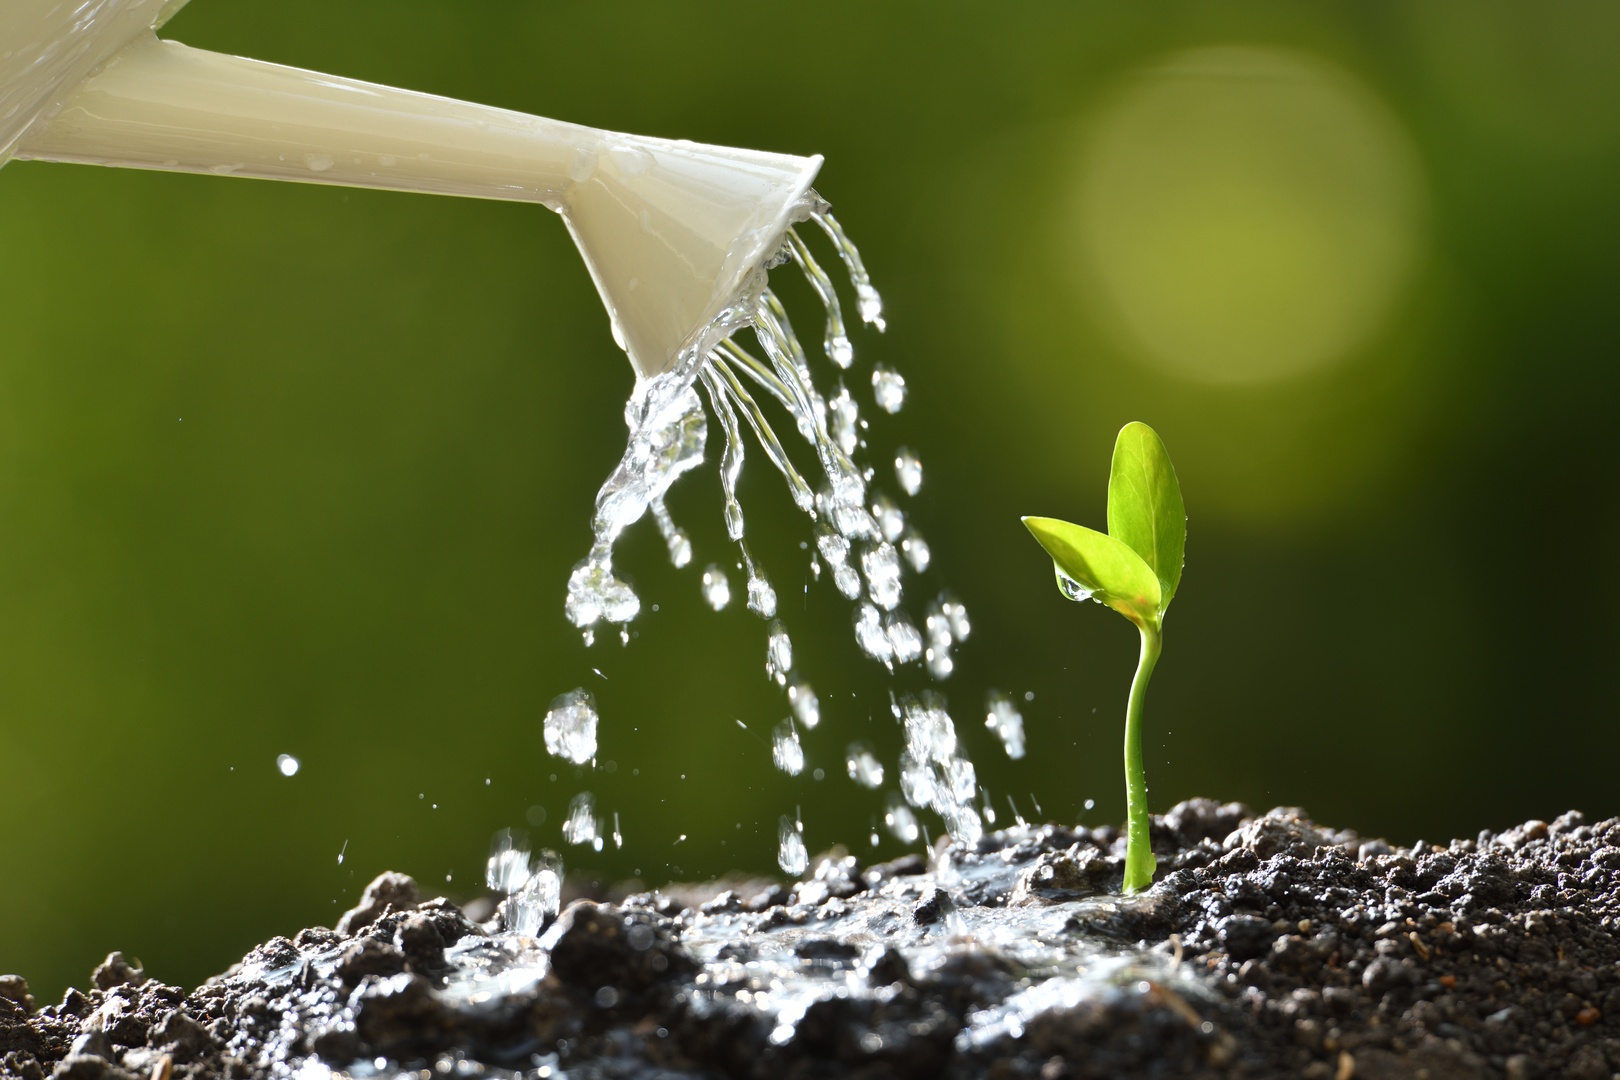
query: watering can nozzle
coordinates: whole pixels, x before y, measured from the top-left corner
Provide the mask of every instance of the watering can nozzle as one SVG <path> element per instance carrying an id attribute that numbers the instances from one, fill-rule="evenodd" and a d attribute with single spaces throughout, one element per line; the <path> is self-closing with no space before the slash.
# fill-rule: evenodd
<path id="1" fill-rule="evenodd" d="M 105 0 L 88 16 L 57 0 L 5 0 L 0 18 L 0 126 L 0 163 L 9 157 L 299 181 L 543 203 L 562 214 L 591 272 L 620 343 L 640 377 L 666 371 L 750 283 L 781 246 L 786 229 L 814 206 L 811 184 L 822 159 L 624 135 L 470 103 L 199 50 L 156 38 L 153 30 L 185 0 Z"/>

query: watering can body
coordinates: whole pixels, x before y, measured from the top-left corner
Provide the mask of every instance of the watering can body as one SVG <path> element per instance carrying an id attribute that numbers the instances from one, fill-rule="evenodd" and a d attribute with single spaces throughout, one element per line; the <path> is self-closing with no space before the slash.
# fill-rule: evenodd
<path id="1" fill-rule="evenodd" d="M 75 5 L 58 0 L 8 0 L 0 6 L 0 161 L 15 159 L 84 163 L 538 202 L 563 214 L 608 311 L 614 335 L 640 377 L 668 370 L 758 275 L 757 270 L 780 248 L 786 227 L 805 214 L 815 198 L 809 189 L 822 159 L 618 134 L 511 111 L 194 49 L 155 37 L 155 32 L 186 0 L 105 0 Z"/>

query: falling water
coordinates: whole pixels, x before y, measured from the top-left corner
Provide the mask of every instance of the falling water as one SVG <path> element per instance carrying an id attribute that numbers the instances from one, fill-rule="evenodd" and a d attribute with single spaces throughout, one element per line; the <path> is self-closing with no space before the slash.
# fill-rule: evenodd
<path id="1" fill-rule="evenodd" d="M 809 357 L 761 269 L 667 372 L 639 380 L 624 412 L 630 436 L 623 458 L 597 494 L 591 548 L 569 577 L 565 611 L 590 646 L 601 623 L 619 627 L 621 641 L 642 607 L 637 593 L 614 573 L 614 546 L 622 532 L 650 511 L 677 568 L 692 562 L 693 544 L 664 505 L 669 486 L 704 459 L 711 413 L 723 436 L 719 472 L 727 536 L 737 544 L 746 608 L 767 622 L 765 668 L 768 678 L 785 689 L 793 712 L 773 733 L 772 756 L 777 767 L 797 776 L 806 758 L 799 732 L 815 729 L 823 705 L 794 667 L 794 649 L 770 579 L 745 542 L 746 521 L 736 490 L 747 451 L 743 430 L 784 481 L 795 504 L 812 521 L 812 574 L 827 572 L 835 589 L 853 603 L 853 636 L 860 651 L 892 670 L 916 664 L 936 682 L 952 675 L 954 650 L 970 633 L 966 610 L 946 593 L 928 602 L 919 623 L 904 608 L 907 579 L 930 568 L 931 548 L 899 502 L 875 487 L 876 469 L 857 464 L 869 425 L 854 389 L 869 382 L 871 405 L 890 415 L 904 407 L 909 387 L 900 372 L 879 364 L 862 381 L 835 286 L 797 229 L 789 227 L 774 265 L 793 263 L 820 299 L 826 316 L 820 349 L 833 368 L 830 396 L 822 394 Z M 906 748 L 897 773 L 906 802 L 893 801 L 884 814 L 889 830 L 905 843 L 914 843 L 920 830 L 912 807 L 933 809 L 956 838 L 970 843 L 982 833 L 974 767 L 956 743 L 954 726 L 937 692 L 897 699 L 893 712 L 905 732 Z M 555 701 L 546 719 L 546 743 L 552 753 L 578 763 L 594 760 L 596 713 L 588 693 L 580 689 Z M 856 250 L 820 198 L 810 194 L 794 219 L 824 231 L 848 273 L 862 321 L 883 330 L 882 305 Z M 588 794 L 576 797 L 563 828 L 566 841 L 601 848 L 604 830 Z M 869 748 L 851 748 L 846 764 L 851 778 L 866 787 L 881 787 L 886 771 Z M 906 498 L 920 491 L 924 470 L 916 453 L 902 447 L 893 458 L 894 480 Z M 814 470 L 800 471 L 766 413 L 780 408 L 815 462 Z M 779 863 L 791 874 L 803 869 L 804 844 L 797 816 L 779 832 Z M 733 586 L 718 562 L 702 570 L 702 596 L 717 611 L 729 606 Z M 751 330 L 754 349 L 740 339 Z"/>
<path id="2" fill-rule="evenodd" d="M 796 820 L 783 814 L 779 822 L 778 864 L 785 873 L 796 876 L 803 873 L 808 864 L 808 853 L 802 834 L 802 829 Z"/>
<path id="3" fill-rule="evenodd" d="M 773 731 L 772 751 L 774 764 L 777 768 L 790 775 L 799 775 L 803 770 L 805 762 L 804 751 L 792 719 L 788 718 L 780 722 Z"/>
<path id="4" fill-rule="evenodd" d="M 731 593 L 729 581 L 723 569 L 715 564 L 710 564 L 703 572 L 701 583 L 704 598 L 710 608 L 716 611 L 722 610 L 730 603 Z"/>
<path id="5" fill-rule="evenodd" d="M 562 826 L 562 834 L 565 841 L 573 845 L 589 845 L 599 853 L 603 848 L 603 832 L 602 823 L 595 813 L 594 796 L 589 792 L 582 792 L 571 800 L 568 816 Z"/>
<path id="6" fill-rule="evenodd" d="M 1000 739 L 1009 758 L 1016 760 L 1024 757 L 1025 749 L 1023 717 L 1010 695 L 998 690 L 991 690 L 987 697 L 986 726 Z"/>
<path id="7" fill-rule="evenodd" d="M 846 770 L 850 779 L 862 786 L 871 789 L 881 788 L 885 774 L 882 763 L 877 759 L 870 746 L 864 742 L 854 742 L 846 749 Z"/>
<path id="8" fill-rule="evenodd" d="M 548 752 L 577 764 L 583 764 L 594 759 L 597 751 L 597 735 L 598 717 L 593 695 L 582 687 L 554 698 L 543 722 L 544 741 Z"/>

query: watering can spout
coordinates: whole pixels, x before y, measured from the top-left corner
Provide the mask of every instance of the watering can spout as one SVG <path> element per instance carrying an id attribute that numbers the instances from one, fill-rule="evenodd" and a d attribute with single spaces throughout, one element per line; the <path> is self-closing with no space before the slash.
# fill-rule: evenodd
<path id="1" fill-rule="evenodd" d="M 50 41 L 48 21 L 66 6 L 51 0 L 6 0 L 7 5 L 38 9 L 32 27 L 16 8 L 0 17 L 0 48 L 31 30 L 53 64 L 0 62 L 0 101 L 21 100 L 24 123 L 0 128 L 0 162 L 8 157 L 276 179 L 543 203 L 564 216 L 608 310 L 615 336 L 640 377 L 668 370 L 754 278 L 757 270 L 779 250 L 786 228 L 809 211 L 819 159 L 617 134 L 514 112 L 200 50 L 157 38 L 149 28 L 180 5 L 156 0 L 104 0 L 99 22 L 65 24 L 60 40 Z M 28 79 L 60 81 L 41 95 Z"/>

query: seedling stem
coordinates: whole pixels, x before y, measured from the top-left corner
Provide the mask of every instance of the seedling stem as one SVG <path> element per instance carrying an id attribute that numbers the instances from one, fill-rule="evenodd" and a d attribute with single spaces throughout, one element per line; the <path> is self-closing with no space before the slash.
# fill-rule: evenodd
<path id="1" fill-rule="evenodd" d="M 1150 886 L 1157 865 L 1151 850 L 1149 816 L 1142 744 L 1143 710 L 1149 682 L 1161 651 L 1161 632 L 1144 625 L 1140 629 L 1141 645 L 1139 661 L 1129 694 L 1124 742 L 1124 763 L 1127 785 L 1127 825 L 1128 842 L 1123 886 L 1126 894 L 1140 892 Z"/>

